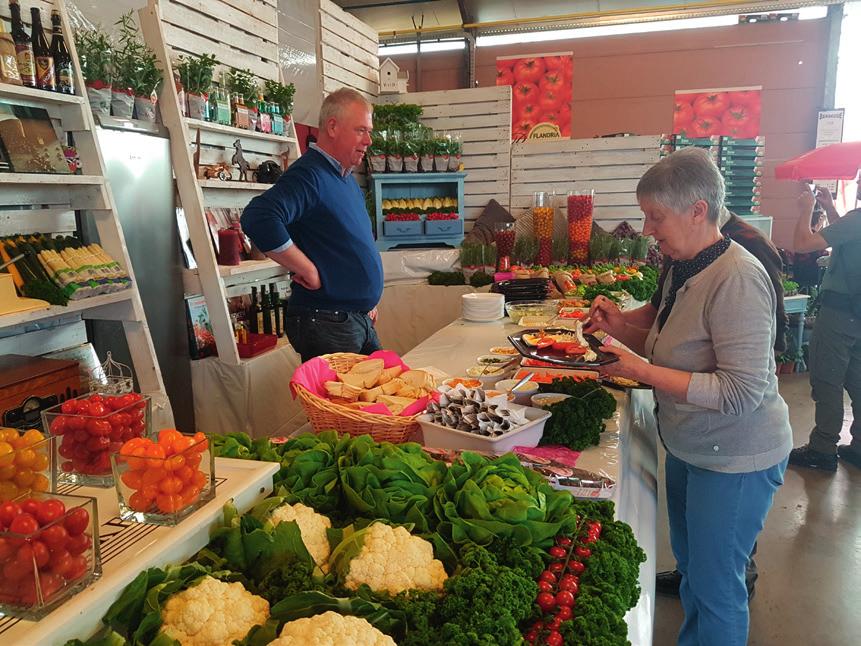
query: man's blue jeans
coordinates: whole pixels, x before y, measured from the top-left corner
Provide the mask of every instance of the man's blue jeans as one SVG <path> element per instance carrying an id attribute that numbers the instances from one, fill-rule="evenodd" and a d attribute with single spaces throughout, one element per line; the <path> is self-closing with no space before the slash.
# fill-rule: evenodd
<path id="1" fill-rule="evenodd" d="M 667 499 L 671 544 L 682 578 L 680 594 L 685 616 L 678 640 L 679 646 L 743 646 L 747 643 L 749 620 L 747 592 L 745 582 L 745 567 L 772 503 L 775 491 L 782 484 L 787 460 L 765 470 L 747 473 L 722 473 L 699 468 L 678 459 L 667 453 L 665 466 Z"/>
<path id="2" fill-rule="evenodd" d="M 285 318 L 286 333 L 294 350 L 300 354 L 303 362 L 320 355 L 338 352 L 356 353 L 367 355 L 382 348 L 372 321 L 367 314 L 363 313 L 288 307 Z"/>

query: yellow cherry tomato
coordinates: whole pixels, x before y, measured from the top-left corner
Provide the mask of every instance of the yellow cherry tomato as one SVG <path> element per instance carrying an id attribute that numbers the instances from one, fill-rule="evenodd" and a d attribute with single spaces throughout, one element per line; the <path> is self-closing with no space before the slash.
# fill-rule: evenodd
<path id="1" fill-rule="evenodd" d="M 14 439 L 17 439 L 19 435 L 18 431 L 12 428 L 2 427 L 0 430 L 0 441 L 5 442 L 9 442 Z"/>
<path id="2" fill-rule="evenodd" d="M 19 487 L 23 489 L 30 487 L 34 482 L 36 474 L 30 469 L 20 469 L 13 480 L 17 485 Z"/>
<path id="3" fill-rule="evenodd" d="M 18 496 L 19 491 L 17 486 L 14 482 L 8 481 L 0 481 L 0 501 L 4 501 L 13 499 Z"/>
<path id="4" fill-rule="evenodd" d="M 8 466 L 13 464 L 15 458 L 13 446 L 8 442 L 4 441 L 0 441 L 0 467 Z"/>
<path id="5" fill-rule="evenodd" d="M 39 492 L 47 492 L 50 486 L 50 482 L 48 478 L 43 474 L 40 473 L 35 475 L 33 482 L 31 485 L 32 490 Z"/>
<path id="6" fill-rule="evenodd" d="M 17 451 L 15 457 L 15 464 L 19 467 L 28 468 L 32 468 L 37 458 L 36 452 L 30 448 L 22 448 Z"/>
<path id="7" fill-rule="evenodd" d="M 32 466 L 32 469 L 37 472 L 45 471 L 49 466 L 49 460 L 48 456 L 42 453 L 37 453 L 36 458 Z"/>
<path id="8" fill-rule="evenodd" d="M 17 472 L 17 468 L 14 464 L 2 467 L 0 467 L 0 481 L 10 480 L 13 479 Z"/>
<path id="9" fill-rule="evenodd" d="M 41 432 L 36 429 L 29 429 L 20 437 L 25 447 L 31 447 L 37 444 L 45 439 L 45 437 Z"/>

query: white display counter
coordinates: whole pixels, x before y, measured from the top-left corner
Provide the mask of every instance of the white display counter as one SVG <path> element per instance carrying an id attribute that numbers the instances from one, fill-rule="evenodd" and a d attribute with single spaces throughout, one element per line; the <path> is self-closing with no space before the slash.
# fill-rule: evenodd
<path id="1" fill-rule="evenodd" d="M 650 390 L 634 390 L 630 395 L 614 390 L 619 405 L 614 419 L 609 421 L 599 446 L 582 451 L 576 467 L 605 474 L 616 482 L 613 498 L 618 519 L 630 524 L 647 558 L 640 571 L 641 596 L 638 605 L 628 613 L 629 641 L 638 646 L 651 645 L 655 601 L 654 596 L 657 499 L 657 431 L 653 413 L 654 401 Z M 472 323 L 459 319 L 443 328 L 402 357 L 413 368 L 434 367 L 452 375 L 464 375 L 467 368 L 474 365 L 477 357 L 487 353 L 490 347 L 507 344 L 506 337 L 520 328 L 506 320 L 488 323 Z"/>

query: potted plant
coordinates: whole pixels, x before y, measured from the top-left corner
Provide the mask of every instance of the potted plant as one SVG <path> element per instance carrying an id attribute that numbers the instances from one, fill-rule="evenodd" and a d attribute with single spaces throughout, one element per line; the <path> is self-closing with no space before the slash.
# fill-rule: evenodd
<path id="1" fill-rule="evenodd" d="M 460 249 L 460 263 L 465 279 L 469 280 L 473 274 L 483 268 L 483 264 L 480 259 L 481 255 L 481 248 L 484 246 L 480 244 L 471 244 L 463 243 Z"/>
<path id="2" fill-rule="evenodd" d="M 75 42 L 88 97 L 92 112 L 98 116 L 110 116 L 114 43 L 99 25 L 90 29 L 77 29 L 74 34 Z"/>
<path id="3" fill-rule="evenodd" d="M 631 260 L 636 264 L 644 264 L 646 260 L 650 244 L 650 240 L 649 236 L 637 235 L 631 240 L 631 246 L 629 251 Z"/>
<path id="4" fill-rule="evenodd" d="M 791 374 L 795 372 L 798 356 L 794 351 L 785 351 L 777 356 L 776 360 L 777 362 L 778 374 Z"/>
<path id="5" fill-rule="evenodd" d="M 798 295 L 799 290 L 799 284 L 795 281 L 784 278 L 782 282 L 785 297 Z"/>
<path id="6" fill-rule="evenodd" d="M 455 172 L 459 170 L 461 164 L 463 143 L 462 142 L 462 136 L 459 132 L 449 136 L 449 155 L 448 172 Z"/>
<path id="7" fill-rule="evenodd" d="M 432 130 L 423 126 L 419 146 L 419 154 L 420 170 L 423 172 L 433 172 L 434 168 L 434 146 L 435 142 Z"/>
<path id="8" fill-rule="evenodd" d="M 387 167 L 388 172 L 403 172 L 403 161 L 401 133 L 398 131 L 390 132 L 387 137 L 387 145 L 386 149 Z"/>
<path id="9" fill-rule="evenodd" d="M 250 70 L 246 69 L 241 70 L 237 69 L 233 69 L 227 74 L 226 84 L 228 91 L 233 95 L 237 95 L 242 98 L 248 110 L 249 117 L 247 127 L 248 130 L 256 131 L 259 114 L 257 107 L 258 96 L 259 90 L 256 78 Z"/>
<path id="10" fill-rule="evenodd" d="M 386 167 L 387 132 L 374 130 L 371 135 L 371 142 L 368 148 L 367 155 L 367 162 L 371 173 L 385 173 Z"/>
<path id="11" fill-rule="evenodd" d="M 417 134 L 417 129 L 413 127 L 407 130 L 402 133 L 402 142 L 401 149 L 403 161 L 403 170 L 406 172 L 417 172 L 419 163 L 419 152 L 420 146 Z"/>
<path id="12" fill-rule="evenodd" d="M 292 114 L 294 102 L 295 87 L 293 83 L 284 85 L 279 82 L 268 79 L 265 83 L 265 96 L 267 101 L 276 103 L 279 107 L 285 123 L 289 121 Z"/>
<path id="13" fill-rule="evenodd" d="M 120 46 L 115 55 L 116 82 L 114 89 L 119 88 L 112 98 L 112 105 L 115 109 L 114 115 L 128 118 L 132 116 L 130 108 L 133 108 L 138 119 L 150 122 L 155 122 L 155 108 L 157 100 L 157 90 L 163 79 L 163 75 L 157 64 L 157 60 L 154 52 L 140 41 L 138 30 L 130 13 L 122 16 L 116 23 L 120 29 Z"/>
<path id="14" fill-rule="evenodd" d="M 448 169 L 450 154 L 450 141 L 448 136 L 436 136 L 434 139 L 434 168 L 436 172 L 446 172 Z"/>
<path id="15" fill-rule="evenodd" d="M 214 55 L 205 54 L 187 57 L 181 55 L 175 67 L 179 70 L 180 79 L 185 89 L 188 103 L 188 111 L 189 117 L 200 120 L 206 120 L 208 115 L 208 95 L 212 85 L 214 68 L 217 64 L 217 60 Z"/>

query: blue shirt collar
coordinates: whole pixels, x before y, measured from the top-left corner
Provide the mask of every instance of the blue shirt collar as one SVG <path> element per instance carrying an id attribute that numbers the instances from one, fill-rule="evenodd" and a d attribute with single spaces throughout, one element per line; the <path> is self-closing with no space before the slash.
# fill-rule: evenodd
<path id="1" fill-rule="evenodd" d="M 338 173 L 343 177 L 347 176 L 352 171 L 352 167 L 345 169 L 338 160 L 333 157 L 324 150 L 318 146 L 316 142 L 312 142 L 308 147 L 318 152 L 331 163 Z"/>

